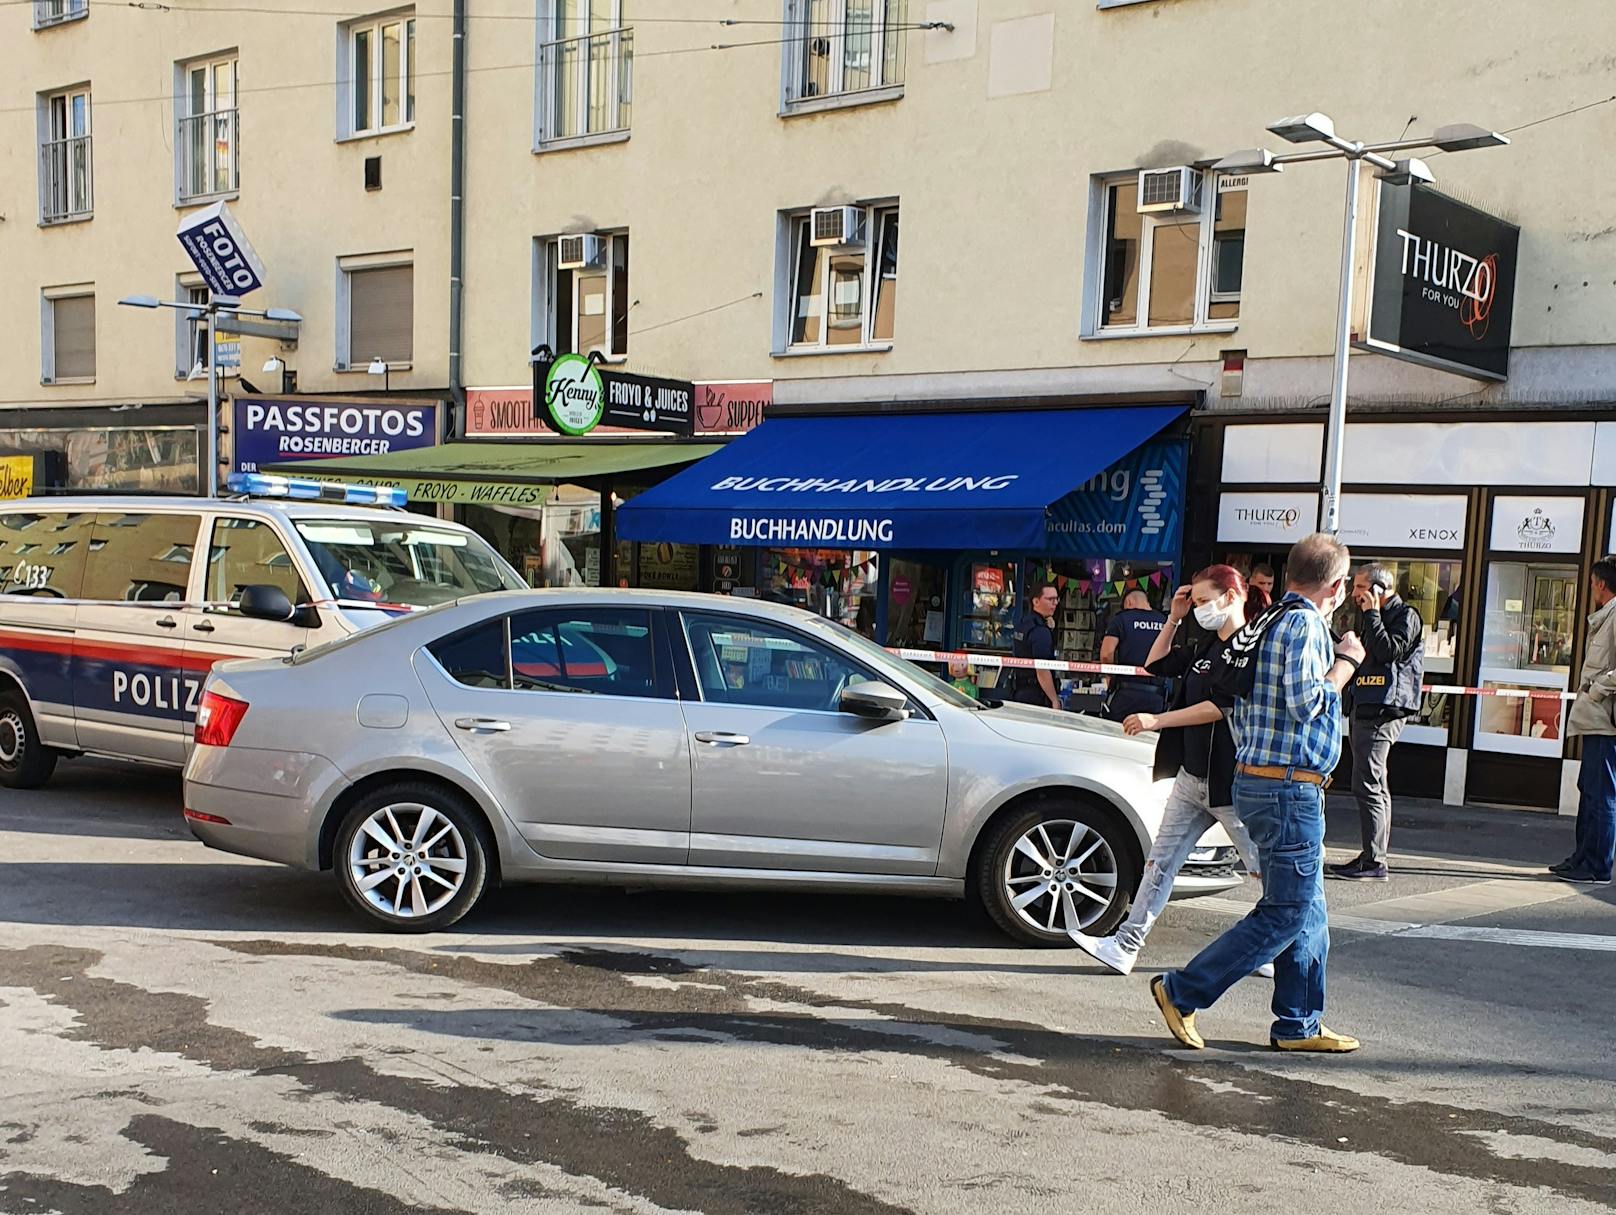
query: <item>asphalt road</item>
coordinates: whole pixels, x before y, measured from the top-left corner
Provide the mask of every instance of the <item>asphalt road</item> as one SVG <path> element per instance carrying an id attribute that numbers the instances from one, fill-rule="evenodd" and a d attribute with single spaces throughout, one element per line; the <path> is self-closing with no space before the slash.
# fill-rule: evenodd
<path id="1" fill-rule="evenodd" d="M 1580 1212 L 1616 1206 L 1616 1056 L 1609 1035 L 1616 982 L 1616 896 L 1536 879 L 1532 869 L 1569 851 L 1570 822 L 1550 817 L 1401 805 L 1393 838 L 1399 873 L 1389 886 L 1333 885 L 1329 1023 L 1366 1041 L 1351 1058 L 1296 1058 L 1267 1051 L 1267 983 L 1248 979 L 1200 1021 L 1213 1049 L 1187 1053 L 1166 1038 L 1145 986 L 1150 973 L 1183 962 L 1232 919 L 1253 890 L 1171 907 L 1132 978 L 1118 979 L 1067 953 L 1009 948 L 962 905 L 901 900 L 520 889 L 504 891 L 455 933 L 409 938 L 370 934 L 343 907 L 331 880 L 207 852 L 182 826 L 175 776 L 79 760 L 47 790 L 0 796 L 0 1212 L 419 1212 L 423 1211 L 978 1212 Z M 1343 804 L 1331 821 L 1351 829 L 1356 814 Z"/>

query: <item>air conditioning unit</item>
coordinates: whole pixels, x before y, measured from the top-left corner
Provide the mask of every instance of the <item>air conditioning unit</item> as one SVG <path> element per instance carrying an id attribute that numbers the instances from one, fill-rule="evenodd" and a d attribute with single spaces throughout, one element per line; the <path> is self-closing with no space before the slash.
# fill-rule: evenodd
<path id="1" fill-rule="evenodd" d="M 816 246 L 862 247 L 865 243 L 865 212 L 863 208 L 854 206 L 813 208 L 810 214 L 810 245 Z"/>
<path id="2" fill-rule="evenodd" d="M 563 270 L 597 269 L 605 266 L 606 240 L 600 236 L 592 234 L 566 234 L 558 238 L 558 249 L 557 268 Z"/>
<path id="3" fill-rule="evenodd" d="M 1202 174 L 1195 168 L 1188 166 L 1175 166 L 1167 168 L 1143 170 L 1139 173 L 1137 191 L 1137 209 L 1139 213 L 1167 213 L 1198 214 L 1201 208 Z"/>

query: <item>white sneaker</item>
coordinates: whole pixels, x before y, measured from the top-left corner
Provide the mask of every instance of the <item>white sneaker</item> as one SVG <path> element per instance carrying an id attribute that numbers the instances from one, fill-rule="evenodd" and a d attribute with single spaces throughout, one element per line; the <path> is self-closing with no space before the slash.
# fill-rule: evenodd
<path id="1" fill-rule="evenodd" d="M 1275 976 L 1275 970 L 1273 962 L 1261 964 L 1253 973 L 1255 976 L 1265 978 L 1272 980 Z"/>
<path id="2" fill-rule="evenodd" d="M 1078 947 L 1119 975 L 1128 975 L 1136 964 L 1137 954 L 1121 946 L 1114 937 L 1095 937 L 1073 930 L 1068 934 Z"/>

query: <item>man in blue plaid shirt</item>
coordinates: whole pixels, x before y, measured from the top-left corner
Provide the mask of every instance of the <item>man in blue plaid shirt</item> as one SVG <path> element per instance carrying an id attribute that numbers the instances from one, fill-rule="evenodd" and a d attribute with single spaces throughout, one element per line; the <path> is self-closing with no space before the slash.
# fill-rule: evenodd
<path id="1" fill-rule="evenodd" d="M 1340 756 L 1342 736 L 1340 693 L 1364 658 L 1364 647 L 1353 634 L 1334 643 L 1328 621 L 1347 594 L 1351 553 L 1332 536 L 1317 533 L 1295 544 L 1287 563 L 1287 595 L 1261 619 L 1269 622 L 1258 638 L 1251 686 L 1237 701 L 1229 719 L 1237 748 L 1234 805 L 1259 851 L 1264 894 L 1252 912 L 1180 970 L 1152 980 L 1152 992 L 1171 1032 L 1185 1045 L 1199 1049 L 1206 1045 L 1195 1025 L 1196 1011 L 1211 1006 L 1229 987 L 1268 960 L 1275 964 L 1271 1045 L 1282 1050 L 1340 1054 L 1358 1049 L 1358 1040 L 1332 1032 L 1322 1024 L 1329 931 L 1323 889 L 1324 787 Z"/>

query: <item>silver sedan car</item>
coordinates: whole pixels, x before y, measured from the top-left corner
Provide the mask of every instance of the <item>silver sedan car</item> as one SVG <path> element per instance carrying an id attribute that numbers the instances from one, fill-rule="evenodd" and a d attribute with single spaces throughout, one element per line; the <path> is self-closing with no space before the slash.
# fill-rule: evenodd
<path id="1" fill-rule="evenodd" d="M 332 870 L 349 902 L 376 923 L 395 930 L 437 930 L 462 918 L 491 884 L 522 881 L 862 891 L 974 898 L 1009 936 L 1034 944 L 1067 945 L 1069 928 L 1104 933 L 1124 917 L 1164 806 L 1166 783 L 1152 780 L 1152 745 L 1099 720 L 1018 705 L 986 706 L 846 629 L 796 609 L 737 598 L 634 591 L 519 591 L 478 596 L 415 613 L 286 659 L 220 663 L 206 680 L 185 785 L 186 820 L 208 846 L 314 870 Z M 1226 837 L 1209 835 L 1178 880 L 1176 893 L 1222 891 L 1238 883 Z"/>

